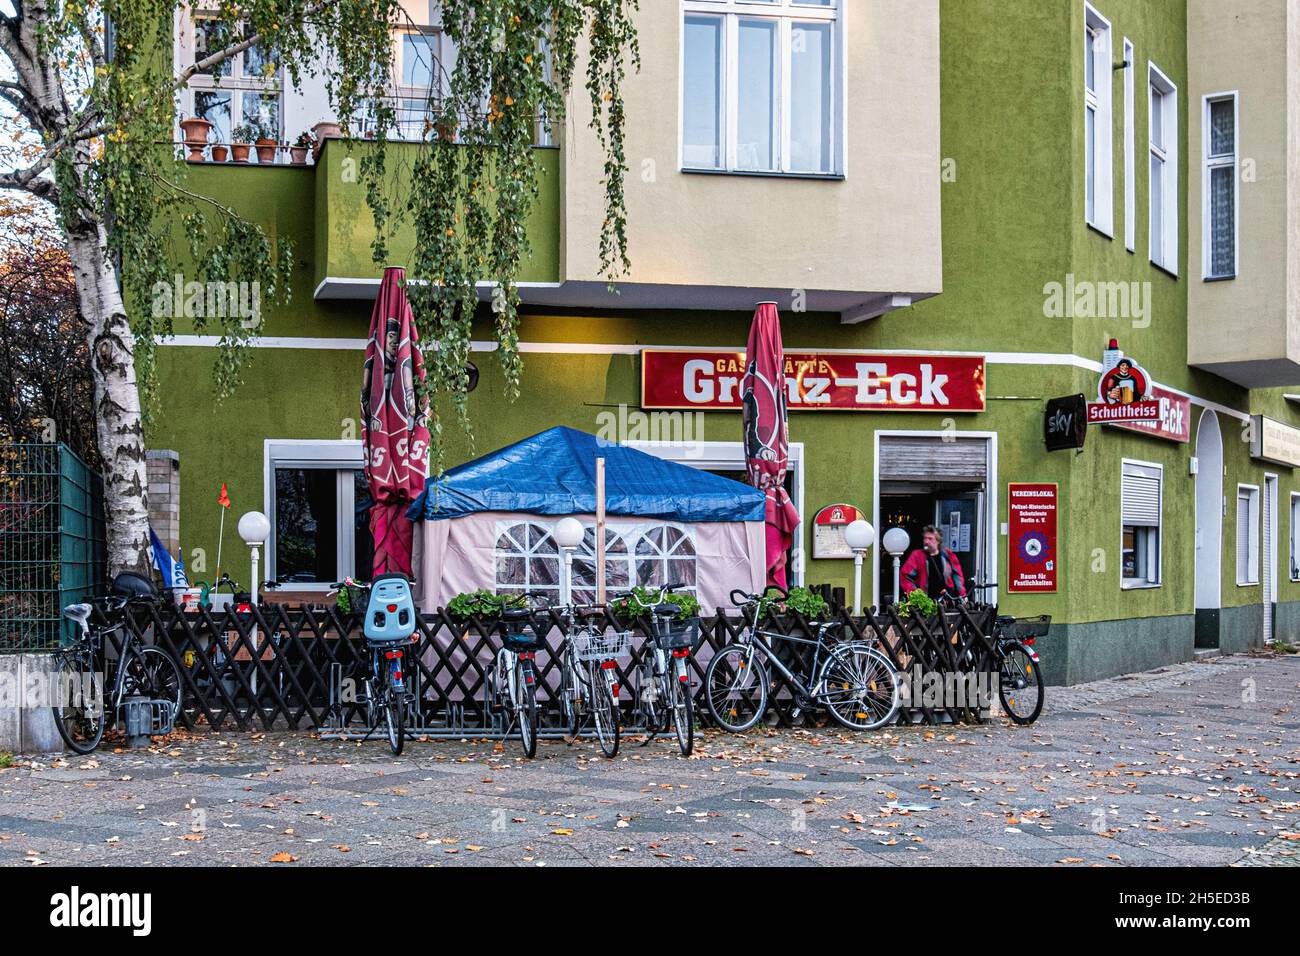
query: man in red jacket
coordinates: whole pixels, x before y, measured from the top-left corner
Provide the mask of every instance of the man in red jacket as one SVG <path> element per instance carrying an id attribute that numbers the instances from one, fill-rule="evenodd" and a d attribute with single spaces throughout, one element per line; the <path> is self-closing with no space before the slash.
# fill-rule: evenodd
<path id="1" fill-rule="evenodd" d="M 965 596 L 966 590 L 961 565 L 956 555 L 950 550 L 942 546 L 942 532 L 932 524 L 923 529 L 922 548 L 915 550 L 908 556 L 901 569 L 900 583 L 904 597 L 918 588 L 936 601 L 945 591 L 956 596 Z"/>

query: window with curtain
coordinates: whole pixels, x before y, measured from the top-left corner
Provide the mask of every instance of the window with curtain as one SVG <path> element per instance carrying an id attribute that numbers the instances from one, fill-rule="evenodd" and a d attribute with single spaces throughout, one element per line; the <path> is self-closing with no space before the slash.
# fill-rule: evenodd
<path id="1" fill-rule="evenodd" d="M 1236 93 L 1220 97 L 1207 98 L 1205 102 L 1205 144 L 1204 210 L 1203 214 L 1205 273 L 1207 279 L 1234 278 L 1237 272 L 1237 201 L 1236 186 L 1238 175 L 1237 142 L 1237 98 Z"/>
<path id="2" fill-rule="evenodd" d="M 1259 511 L 1260 493 L 1258 486 L 1238 485 L 1237 496 L 1236 547 L 1237 585 L 1257 585 L 1260 579 L 1259 541 L 1260 523 Z"/>
<path id="3" fill-rule="evenodd" d="M 1121 583 L 1124 588 L 1153 587 L 1161 584 L 1161 550 L 1163 469 L 1159 465 L 1128 461 L 1122 463 L 1121 494 Z"/>
<path id="4" fill-rule="evenodd" d="M 691 170 L 834 175 L 841 169 L 842 134 L 838 117 L 841 99 L 838 0 L 685 0 L 682 40 L 682 167 Z"/>

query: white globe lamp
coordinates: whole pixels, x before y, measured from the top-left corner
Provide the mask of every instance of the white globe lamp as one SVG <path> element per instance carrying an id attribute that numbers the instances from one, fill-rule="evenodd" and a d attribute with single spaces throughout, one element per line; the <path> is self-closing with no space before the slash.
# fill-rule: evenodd
<path id="1" fill-rule="evenodd" d="M 872 546 L 875 542 L 875 532 L 873 526 L 868 522 L 862 519 L 857 519 L 849 524 L 845 530 L 845 540 L 854 555 L 854 585 L 853 608 L 861 612 L 861 580 L 864 555 Z"/>
<path id="2" fill-rule="evenodd" d="M 910 544 L 910 537 L 904 528 L 894 527 L 885 532 L 882 541 L 885 550 L 891 554 L 893 559 L 893 600 L 896 604 L 900 599 L 900 572 L 901 556 L 908 548 Z"/>

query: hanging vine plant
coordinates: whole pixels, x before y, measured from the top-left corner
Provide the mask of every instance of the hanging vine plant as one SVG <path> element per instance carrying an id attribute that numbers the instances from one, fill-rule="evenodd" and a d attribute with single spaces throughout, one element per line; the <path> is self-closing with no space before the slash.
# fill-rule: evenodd
<path id="1" fill-rule="evenodd" d="M 472 325 L 480 303 L 480 285 L 490 286 L 494 341 L 510 401 L 518 397 L 522 367 L 518 344 L 519 274 L 532 253 L 525 224 L 538 197 L 541 166 L 535 146 L 540 126 L 561 127 L 581 48 L 588 59 L 584 85 L 592 103 L 591 125 L 604 156 L 605 214 L 599 226 L 601 270 L 610 283 L 629 269 L 624 183 L 626 173 L 624 87 L 627 70 L 639 68 L 639 51 L 632 17 L 638 0 L 443 0 L 442 28 L 458 52 L 451 72 L 440 69 L 429 98 L 424 145 L 413 162 L 410 192 L 395 204 L 385 183 L 388 167 L 383 143 L 394 118 L 390 109 L 376 110 L 375 148 L 368 150 L 359 166 L 377 231 L 372 253 L 376 264 L 387 264 L 387 240 L 404 221 L 414 225 L 415 250 L 408 269 L 407 289 L 422 339 L 427 375 L 424 390 L 429 406 L 434 471 L 443 464 L 443 416 L 448 410 L 472 440 L 467 401 Z"/>

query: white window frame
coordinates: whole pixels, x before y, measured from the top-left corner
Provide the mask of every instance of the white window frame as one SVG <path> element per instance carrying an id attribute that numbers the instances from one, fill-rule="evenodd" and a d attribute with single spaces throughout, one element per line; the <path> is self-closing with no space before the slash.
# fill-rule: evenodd
<path id="1" fill-rule="evenodd" d="M 247 94 L 262 96 L 275 96 L 278 100 L 279 129 L 274 132 L 277 143 L 285 140 L 285 101 L 282 65 L 277 64 L 277 70 L 270 76 L 243 76 L 244 53 L 231 57 L 231 76 L 195 74 L 177 94 L 177 107 L 184 116 L 191 117 L 195 115 L 195 92 L 230 93 L 232 140 L 234 129 L 246 121 L 244 114 L 243 97 Z M 178 6 L 174 21 L 174 36 L 173 61 L 177 73 L 196 63 L 197 20 L 214 18 L 218 12 L 211 7 L 190 7 L 183 4 Z"/>
<path id="2" fill-rule="evenodd" d="M 1113 239 L 1114 230 L 1113 173 L 1113 133 L 1112 30 L 1110 22 L 1091 4 L 1084 3 L 1084 57 L 1088 56 L 1088 36 L 1093 38 L 1093 64 L 1094 86 L 1089 88 L 1086 81 L 1087 65 L 1085 61 L 1084 105 L 1085 115 L 1085 220 L 1089 226 Z M 1092 113 L 1094 134 L 1091 155 L 1087 151 L 1087 115 Z M 1093 207 L 1089 215 L 1087 196 L 1089 185 L 1093 191 Z"/>
<path id="3" fill-rule="evenodd" d="M 1157 588 L 1163 586 L 1164 476 L 1164 466 L 1158 463 L 1133 459 L 1123 458 L 1121 462 L 1121 483 L 1120 550 L 1121 559 L 1119 565 L 1121 590 L 1137 590 Z M 1146 579 L 1125 579 L 1123 575 L 1123 536 L 1125 524 L 1123 509 L 1123 475 L 1131 474 L 1157 479 L 1159 489 L 1158 521 L 1155 527 L 1154 541 L 1148 534 L 1147 573 Z M 1143 525 L 1139 527 L 1149 528 L 1154 526 Z"/>
<path id="4" fill-rule="evenodd" d="M 1124 71 L 1124 183 L 1125 249 L 1131 253 L 1136 251 L 1136 177 L 1135 92 L 1135 49 L 1131 40 L 1125 36 L 1123 41 Z"/>
<path id="5" fill-rule="evenodd" d="M 1148 163 L 1149 209 L 1148 214 L 1150 262 L 1174 276 L 1178 275 L 1179 246 L 1178 197 L 1178 148 L 1179 126 L 1178 88 L 1154 62 L 1148 60 L 1148 138 L 1149 144 Z M 1150 160 L 1153 156 L 1161 161 L 1162 179 L 1161 198 L 1162 202 L 1160 235 L 1155 235 L 1155 192 L 1151 181 Z M 1163 147 L 1157 145 L 1153 117 L 1150 103 L 1157 93 L 1165 102 L 1165 108 L 1161 109 Z"/>
<path id="6" fill-rule="evenodd" d="M 1235 518 L 1236 526 L 1234 560 L 1236 567 L 1236 582 L 1238 587 L 1252 587 L 1259 586 L 1261 582 L 1260 568 L 1261 490 L 1259 485 L 1239 483 L 1237 487 Z M 1241 537 L 1243 533 L 1248 533 L 1246 571 L 1244 579 L 1239 558 L 1241 548 Z M 1243 530 L 1240 514 L 1240 504 L 1243 496 L 1247 498 L 1247 516 L 1248 526 Z"/>
<path id="7" fill-rule="evenodd" d="M 846 0 L 832 0 L 831 5 L 810 5 L 799 0 L 682 0 L 679 21 L 680 30 L 678 99 L 678 164 L 682 172 L 823 179 L 841 179 L 845 176 L 846 162 Z M 788 66 L 791 57 L 792 25 L 796 22 L 825 22 L 831 25 L 832 82 L 831 87 L 831 168 L 826 171 L 794 171 L 790 169 L 790 141 L 791 87 Z M 776 168 L 772 170 L 739 169 L 737 160 L 738 86 L 734 79 L 733 66 L 738 64 L 739 26 L 741 18 L 777 21 L 776 80 Z M 722 20 L 720 107 L 721 111 L 721 165 L 714 167 L 688 165 L 684 160 L 685 102 L 685 17 L 690 16 L 711 16 Z"/>
<path id="8" fill-rule="evenodd" d="M 1292 491 L 1290 495 L 1290 543 L 1288 579 L 1293 582 L 1300 582 L 1300 492 Z"/>
<path id="9" fill-rule="evenodd" d="M 1239 266 L 1239 242 L 1240 196 L 1239 155 L 1240 112 L 1238 90 L 1202 96 L 1202 147 L 1203 169 L 1202 204 L 1202 278 L 1207 281 L 1222 281 L 1237 278 Z M 1211 209 L 1211 181 L 1213 169 L 1228 168 L 1232 169 L 1233 197 L 1233 242 L 1231 271 L 1222 275 L 1212 273 L 1211 268 L 1213 259 Z M 1233 112 L 1233 150 L 1231 154 L 1211 155 L 1211 109 L 1213 104 L 1231 101 Z"/>
<path id="10" fill-rule="evenodd" d="M 269 519 L 271 531 L 265 546 L 266 558 L 265 579 L 274 580 L 277 574 L 276 555 L 275 472 L 277 468 L 307 468 L 344 472 L 364 469 L 364 449 L 360 440 L 312 440 L 266 439 L 264 443 L 264 488 L 263 511 Z M 338 581 L 355 573 L 355 547 L 353 522 L 355 513 L 354 487 L 353 480 L 344 481 L 340 474 L 337 494 L 338 546 Z M 295 591 L 329 591 L 331 582 L 293 582 L 289 587 Z"/>

